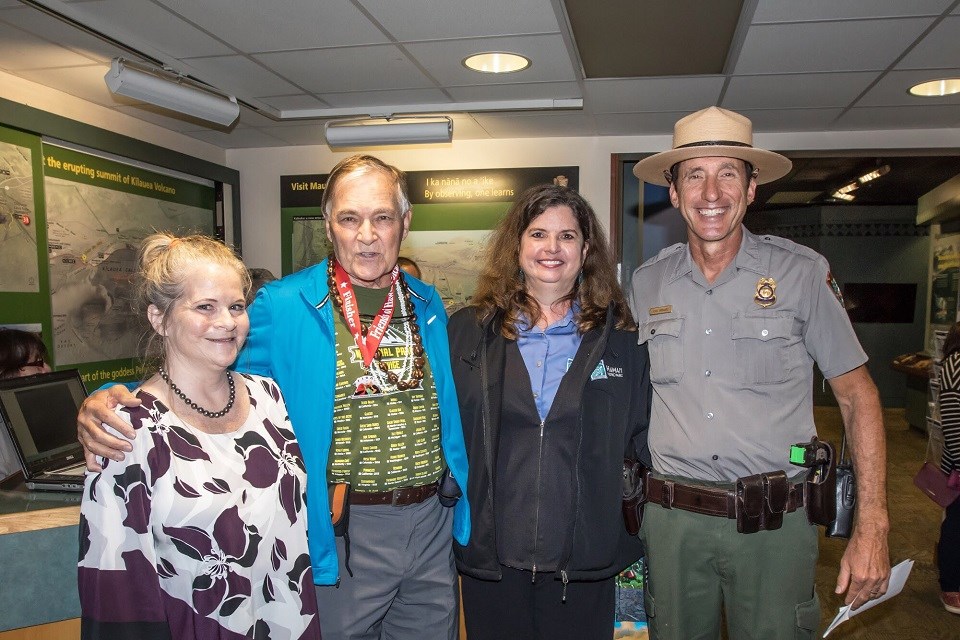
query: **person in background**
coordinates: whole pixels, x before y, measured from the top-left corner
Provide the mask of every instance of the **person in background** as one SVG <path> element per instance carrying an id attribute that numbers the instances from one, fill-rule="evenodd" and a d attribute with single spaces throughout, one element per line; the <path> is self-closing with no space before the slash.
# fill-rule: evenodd
<path id="1" fill-rule="evenodd" d="M 422 279 L 422 274 L 420 268 L 414 260 L 401 256 L 397 260 L 397 264 L 402 271 L 418 279 Z"/>
<path id="2" fill-rule="evenodd" d="M 47 349 L 39 335 L 34 333 L 15 329 L 0 328 L 0 379 L 26 376 L 51 371 Z"/>
<path id="3" fill-rule="evenodd" d="M 248 272 L 251 280 L 251 286 L 248 295 L 249 300 L 252 301 L 262 286 L 270 282 L 277 280 L 276 276 L 270 271 L 264 268 L 248 268 Z"/>
<path id="4" fill-rule="evenodd" d="M 787 175 L 792 165 L 786 157 L 752 146 L 752 122 L 742 115 L 712 106 L 682 118 L 675 124 L 673 149 L 639 161 L 633 173 L 646 182 L 668 186 L 670 200 L 686 223 L 688 242 L 667 247 L 633 273 L 631 302 L 641 341 L 649 346 L 654 394 L 650 430 L 652 466 L 641 533 L 648 559 L 647 613 L 651 639 L 719 638 L 723 611 L 730 638 L 790 639 L 815 635 L 821 612 L 814 588 L 819 535 L 807 515 L 823 520 L 804 500 L 808 470 L 790 463 L 791 446 L 815 437 L 812 400 L 814 361 L 828 381 L 842 412 L 857 478 L 857 507 L 853 532 L 840 563 L 835 591 L 855 608 L 885 593 L 890 575 L 884 427 L 878 393 L 865 365 L 867 358 L 856 337 L 825 259 L 813 250 L 781 238 L 752 234 L 741 224 L 758 185 Z"/>
<path id="5" fill-rule="evenodd" d="M 960 323 L 956 323 L 950 329 L 944 342 L 939 397 L 941 422 L 943 431 L 944 445 L 940 465 L 941 471 L 948 476 L 954 471 L 960 470 Z M 960 498 L 946 508 L 937 549 L 938 568 L 942 602 L 946 610 L 955 614 L 960 614 Z"/>
<path id="6" fill-rule="evenodd" d="M 273 379 L 229 371 L 250 330 L 245 301 L 250 282 L 246 269 L 229 248 L 205 236 L 176 237 L 162 233 L 145 238 L 139 256 L 140 301 L 153 332 L 147 353 L 159 362 L 154 374 L 135 391 L 140 406 L 118 407 L 116 414 L 139 434 L 123 461 L 101 459 L 102 471 L 87 474 L 80 517 L 79 591 L 82 639 L 282 637 L 319 640 L 320 635 L 306 533 L 306 469 L 279 390 Z"/>
<path id="7" fill-rule="evenodd" d="M 0 328 L 0 379 L 18 377 L 50 372 L 49 358 L 46 347 L 38 334 L 16 329 Z M 6 429 L 0 429 L 0 481 L 21 469 L 10 435 Z"/>
<path id="8" fill-rule="evenodd" d="M 591 207 L 576 191 L 560 185 L 541 185 L 525 190 L 492 234 L 472 305 L 454 313 L 449 326 L 452 360 L 471 472 L 467 489 L 474 527 L 469 546 L 454 545 L 461 575 L 466 630 L 469 640 L 532 639 L 610 640 L 614 631 L 615 576 L 643 553 L 638 537 L 627 533 L 621 508 L 624 458 L 649 462 L 646 444 L 650 390 L 646 348 L 637 344 L 636 329 L 615 275 L 603 231 Z"/>
<path id="9" fill-rule="evenodd" d="M 466 545 L 470 535 L 469 505 L 464 497 L 448 508 L 436 495 L 445 466 L 458 486 L 467 486 L 467 464 L 454 383 L 451 375 L 446 314 L 435 288 L 402 274 L 396 263 L 401 243 L 409 229 L 412 214 L 404 173 L 372 156 L 358 155 L 343 159 L 330 173 L 321 203 L 334 253 L 325 261 L 262 287 L 250 309 L 251 335 L 237 362 L 237 370 L 272 376 L 283 390 L 311 480 L 308 486 L 309 545 L 324 639 L 456 640 L 458 632 L 458 591 L 451 539 Z M 115 420 L 110 404 L 131 401 L 122 386 L 89 396 L 78 418 L 78 437 L 89 452 L 121 460 L 130 443 L 105 433 L 99 422 Z M 339 485 L 350 484 L 346 535 L 335 535 L 327 484 L 342 496 Z M 128 437 L 136 435 L 121 423 L 110 425 Z"/>

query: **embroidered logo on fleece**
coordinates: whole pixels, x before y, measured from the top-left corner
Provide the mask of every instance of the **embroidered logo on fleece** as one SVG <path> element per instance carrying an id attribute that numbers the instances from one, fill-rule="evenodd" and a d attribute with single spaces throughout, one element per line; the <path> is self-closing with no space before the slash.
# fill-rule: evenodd
<path id="1" fill-rule="evenodd" d="M 606 379 L 608 378 L 607 369 L 603 360 L 601 360 L 591 375 L 591 380 Z"/>

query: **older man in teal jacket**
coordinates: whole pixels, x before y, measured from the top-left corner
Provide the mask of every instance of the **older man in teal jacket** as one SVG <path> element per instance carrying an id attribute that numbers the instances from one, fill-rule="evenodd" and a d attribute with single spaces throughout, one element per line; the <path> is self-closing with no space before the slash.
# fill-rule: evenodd
<path id="1" fill-rule="evenodd" d="M 466 545 L 470 534 L 469 509 L 465 495 L 451 508 L 441 505 L 436 494 L 445 468 L 461 488 L 467 486 L 467 461 L 449 354 L 446 313 L 435 288 L 400 273 L 396 265 L 400 243 L 408 232 L 412 214 L 403 173 L 371 156 L 354 156 L 339 163 L 329 177 L 323 200 L 328 235 L 334 247 L 334 258 L 262 287 L 250 308 L 251 332 L 236 364 L 238 370 L 272 377 L 280 384 L 308 472 L 308 536 L 324 640 L 397 638 L 404 640 L 454 640 L 457 636 L 458 595 L 451 539 Z M 125 447 L 98 428 L 101 419 L 113 424 L 108 400 L 89 400 L 79 419 L 81 440 L 90 452 L 113 458 Z M 347 535 L 335 538 L 328 495 L 328 484 L 350 484 Z"/>

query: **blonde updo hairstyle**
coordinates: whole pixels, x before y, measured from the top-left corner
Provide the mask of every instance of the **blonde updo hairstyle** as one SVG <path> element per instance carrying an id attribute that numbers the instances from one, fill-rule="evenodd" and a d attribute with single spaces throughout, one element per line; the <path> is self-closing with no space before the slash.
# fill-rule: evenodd
<path id="1" fill-rule="evenodd" d="M 240 279 L 244 298 L 248 295 L 251 285 L 251 278 L 247 269 L 231 248 L 215 238 L 203 235 L 189 235 L 180 237 L 166 232 L 152 234 L 143 240 L 138 256 L 139 267 L 137 293 L 140 317 L 146 320 L 148 307 L 152 304 L 159 310 L 165 328 L 172 305 L 182 297 L 188 275 L 199 263 L 213 263 L 234 271 Z M 161 338 L 147 322 L 147 339 L 144 351 L 144 360 L 148 370 L 154 370 L 162 361 L 164 356 Z"/>

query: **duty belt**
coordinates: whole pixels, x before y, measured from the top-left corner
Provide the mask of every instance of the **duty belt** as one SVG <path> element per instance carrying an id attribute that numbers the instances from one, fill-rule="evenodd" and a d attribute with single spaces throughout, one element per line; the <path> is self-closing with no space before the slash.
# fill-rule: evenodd
<path id="1" fill-rule="evenodd" d="M 791 513 L 804 505 L 803 481 L 796 483 L 788 483 L 790 488 L 783 487 L 782 495 L 775 495 L 776 491 L 771 492 L 770 488 L 781 482 L 786 481 L 786 475 L 782 472 L 752 476 L 738 480 L 735 489 L 726 489 L 683 483 L 667 479 L 654 478 L 648 471 L 644 479 L 646 500 L 668 509 L 674 508 L 711 516 L 724 517 L 732 519 L 738 518 L 738 489 L 742 509 L 744 486 L 757 486 L 758 496 L 767 509 L 775 513 Z"/>
<path id="2" fill-rule="evenodd" d="M 350 504 L 359 505 L 381 505 L 404 506 L 420 503 L 437 494 L 438 484 L 434 483 L 412 487 L 403 487 L 391 491 L 377 492 L 371 492 L 351 491 L 349 498 Z"/>

